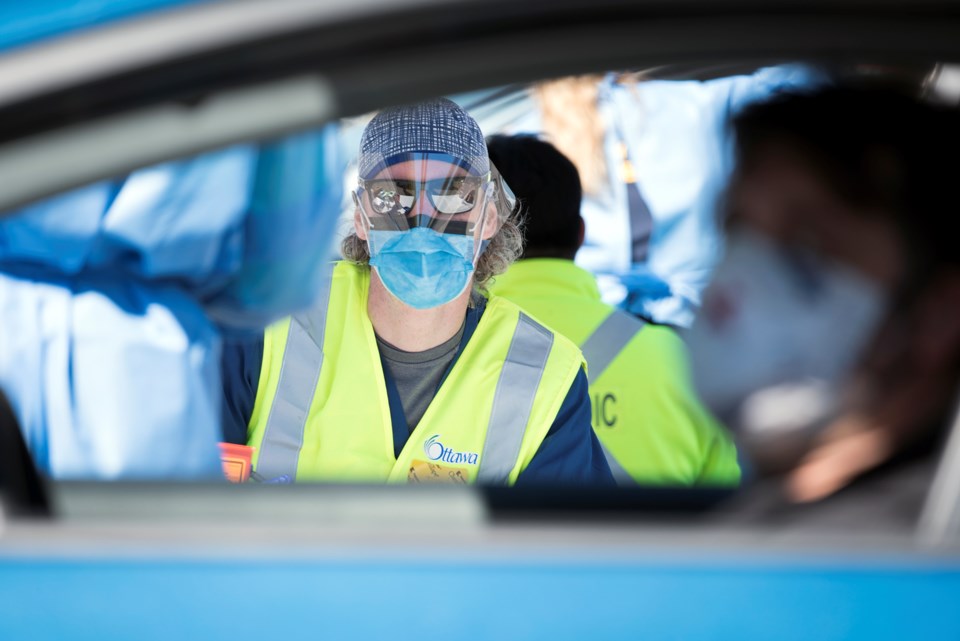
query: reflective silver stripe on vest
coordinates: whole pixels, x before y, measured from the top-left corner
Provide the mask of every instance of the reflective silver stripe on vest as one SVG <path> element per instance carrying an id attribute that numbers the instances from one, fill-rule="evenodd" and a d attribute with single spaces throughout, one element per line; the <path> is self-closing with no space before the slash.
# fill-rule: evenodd
<path id="1" fill-rule="evenodd" d="M 637 484 L 632 477 L 602 442 L 600 442 L 603 453 L 614 478 L 618 485 L 623 486 L 633 486 Z"/>
<path id="2" fill-rule="evenodd" d="M 552 333 L 521 312 L 508 351 L 495 391 L 492 409 L 478 474 L 478 482 L 488 484 L 505 484 L 517 462 L 523 438 L 536 395 L 554 340 Z"/>
<path id="3" fill-rule="evenodd" d="M 645 323 L 630 314 L 615 309 L 596 329 L 581 346 L 588 368 L 588 376 L 591 381 L 596 381 L 624 348 L 643 327 Z"/>
<path id="4" fill-rule="evenodd" d="M 291 317 L 288 335 L 283 354 L 278 385 L 265 428 L 256 471 L 268 480 L 287 475 L 292 483 L 295 478 L 308 413 L 315 392 L 323 362 L 323 342 L 333 269 L 332 264 L 323 282 L 319 298 L 323 305 Z"/>

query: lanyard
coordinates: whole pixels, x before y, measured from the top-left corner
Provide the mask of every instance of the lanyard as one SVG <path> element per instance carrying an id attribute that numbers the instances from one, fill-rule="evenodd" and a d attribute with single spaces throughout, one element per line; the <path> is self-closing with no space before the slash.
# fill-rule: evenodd
<path id="1" fill-rule="evenodd" d="M 652 214 L 640 191 L 636 178 L 636 168 L 630 157 L 626 141 L 614 115 L 613 130 L 617 140 L 617 148 L 619 156 L 620 170 L 619 177 L 626 189 L 631 241 L 631 260 L 633 264 L 646 262 L 649 256 L 649 249 L 650 241 L 653 231 L 653 219 Z"/>

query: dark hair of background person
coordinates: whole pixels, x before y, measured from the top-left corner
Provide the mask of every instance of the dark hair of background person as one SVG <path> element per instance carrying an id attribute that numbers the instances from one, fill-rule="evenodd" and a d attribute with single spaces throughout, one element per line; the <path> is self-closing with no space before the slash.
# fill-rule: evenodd
<path id="1" fill-rule="evenodd" d="M 907 240 L 911 260 L 917 268 L 960 263 L 960 221 L 954 184 L 960 167 L 960 115 L 955 108 L 932 104 L 891 86 L 856 85 L 831 87 L 809 92 L 786 93 L 748 107 L 733 122 L 740 171 L 748 172 L 770 145 L 788 144 L 833 193 L 862 214 L 890 217 Z"/>
<path id="2" fill-rule="evenodd" d="M 487 138 L 488 156 L 520 203 L 525 241 L 523 258 L 547 257 L 573 259 L 582 241 L 580 206 L 582 191 L 578 173 L 572 162 L 550 144 L 530 135 L 507 136 L 497 135 Z"/>

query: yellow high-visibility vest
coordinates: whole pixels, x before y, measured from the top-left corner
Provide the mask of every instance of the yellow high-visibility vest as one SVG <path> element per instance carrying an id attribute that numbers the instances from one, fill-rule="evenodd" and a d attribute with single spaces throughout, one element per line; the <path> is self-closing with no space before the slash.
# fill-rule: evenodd
<path id="1" fill-rule="evenodd" d="M 568 340 L 543 327 L 506 300 L 491 297 L 475 331 L 399 455 L 395 458 L 391 418 L 385 381 L 374 331 L 367 313 L 370 270 L 341 261 L 334 268 L 326 304 L 275 324 L 266 329 L 260 380 L 248 432 L 248 443 L 256 447 L 254 470 L 268 478 L 286 475 L 297 480 L 348 482 L 401 482 L 412 480 L 513 484 L 538 450 L 584 361 L 579 349 Z"/>
<path id="2" fill-rule="evenodd" d="M 602 302 L 594 277 L 568 260 L 539 258 L 518 261 L 489 288 L 492 293 L 511 300 L 542 323 L 580 345 L 587 361 L 593 414 L 592 423 L 618 481 L 651 484 L 696 484 L 733 485 L 739 483 L 740 473 L 735 446 L 726 430 L 701 406 L 690 384 L 685 347 L 680 337 L 670 328 L 647 324 Z"/>

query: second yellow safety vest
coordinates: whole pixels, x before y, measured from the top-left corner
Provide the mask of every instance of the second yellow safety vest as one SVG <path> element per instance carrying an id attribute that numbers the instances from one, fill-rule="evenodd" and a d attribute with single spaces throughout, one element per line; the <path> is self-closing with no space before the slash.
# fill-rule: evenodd
<path id="1" fill-rule="evenodd" d="M 367 314 L 369 270 L 347 263 L 336 264 L 326 305 L 275 324 L 266 330 L 259 387 L 249 426 L 249 444 L 255 446 L 254 470 L 268 478 L 286 475 L 297 480 L 353 482 L 387 481 L 392 482 L 417 481 L 512 484 L 534 456 L 553 422 L 583 362 L 580 350 L 567 339 L 548 330 L 502 298 L 491 297 L 473 334 L 401 452 L 395 458 L 391 418 L 384 375 L 373 329 Z"/>
<path id="2" fill-rule="evenodd" d="M 618 483 L 731 485 L 739 483 L 740 473 L 735 446 L 726 431 L 707 413 L 694 394 L 687 374 L 685 345 L 671 328 L 647 324 L 602 302 L 594 276 L 569 260 L 539 258 L 522 260 L 511 266 L 506 273 L 496 277 L 490 292 L 513 301 L 538 320 L 580 345 L 588 364 L 592 410 L 592 424 Z"/>

